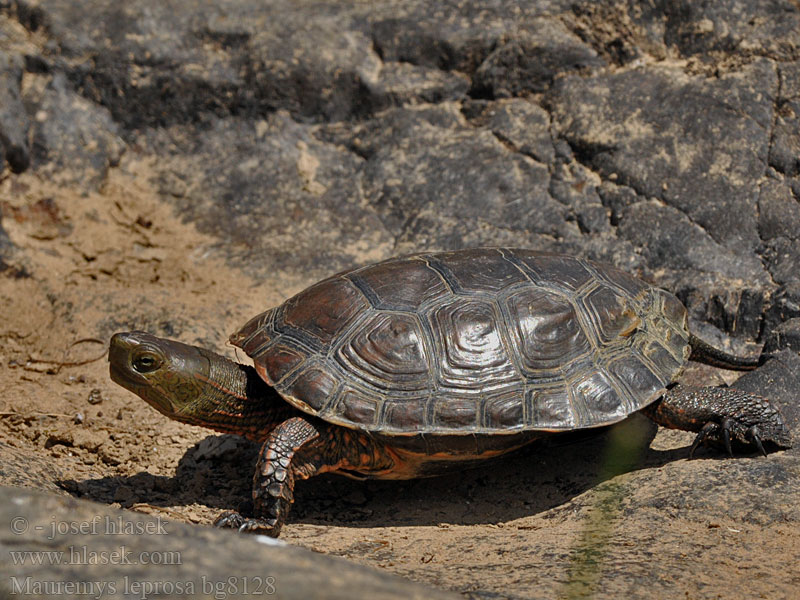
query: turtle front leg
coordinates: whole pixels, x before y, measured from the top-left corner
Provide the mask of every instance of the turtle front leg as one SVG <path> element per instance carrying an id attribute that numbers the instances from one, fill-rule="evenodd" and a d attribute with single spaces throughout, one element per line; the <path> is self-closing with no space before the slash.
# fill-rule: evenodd
<path id="1" fill-rule="evenodd" d="M 383 444 L 362 433 L 320 421 L 298 416 L 286 420 L 271 431 L 261 449 L 254 476 L 253 495 L 253 517 L 247 518 L 236 512 L 225 513 L 215 521 L 215 526 L 236 528 L 243 532 L 261 533 L 277 538 L 293 503 L 295 482 L 325 472 L 338 471 L 368 475 L 386 472 L 394 468 L 396 461 L 395 455 Z"/>
<path id="2" fill-rule="evenodd" d="M 762 454 L 767 455 L 763 442 L 768 442 L 782 448 L 791 448 L 791 436 L 778 409 L 763 397 L 732 388 L 701 387 L 674 385 L 660 399 L 642 411 L 659 425 L 669 428 L 698 432 L 689 452 L 690 459 L 701 442 L 725 447 L 729 455 L 733 456 L 731 440 L 755 446 Z"/>
<path id="3" fill-rule="evenodd" d="M 253 482 L 253 517 L 247 518 L 236 512 L 225 513 L 214 522 L 215 526 L 236 528 L 244 532 L 262 533 L 277 538 L 293 501 L 294 484 L 297 479 L 305 479 L 316 474 L 322 465 L 321 455 L 309 451 L 312 442 L 320 437 L 320 432 L 314 424 L 302 417 L 294 417 L 281 423 L 269 434 L 260 451 Z"/>

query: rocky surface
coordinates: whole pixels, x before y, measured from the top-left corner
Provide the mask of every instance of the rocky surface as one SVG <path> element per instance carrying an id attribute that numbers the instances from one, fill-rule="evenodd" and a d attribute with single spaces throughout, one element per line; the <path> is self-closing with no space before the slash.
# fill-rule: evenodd
<path id="1" fill-rule="evenodd" d="M 230 353 L 223 341 L 247 318 L 331 272 L 406 252 L 480 245 L 509 245 L 570 252 L 616 265 L 676 293 L 687 305 L 693 330 L 715 344 L 748 355 L 764 350 L 764 366 L 735 383 L 776 399 L 796 428 L 800 305 L 800 9 L 791 0 L 727 0 L 715 3 L 538 1 L 335 2 L 224 0 L 113 2 L 109 0 L 0 0 L 0 382 L 4 390 L 0 416 L 1 481 L 69 493 L 144 511 L 167 511 L 179 520 L 206 522 L 247 493 L 253 448 L 231 438 L 204 442 L 208 433 L 170 423 L 109 382 L 101 359 L 107 338 L 118 329 L 141 328 Z M 285 539 L 477 597 L 531 598 L 588 593 L 609 597 L 734 595 L 743 588 L 768 597 L 791 597 L 799 518 L 792 506 L 800 484 L 795 450 L 760 459 L 684 461 L 686 437 L 661 431 L 639 461 L 603 472 L 604 437 L 529 455 L 455 478 L 407 483 L 359 483 L 322 478 L 306 485 Z M 687 378 L 732 383 L 734 375 L 692 368 Z"/>
<path id="2" fill-rule="evenodd" d="M 408 582 L 391 575 L 299 548 L 262 536 L 237 536 L 231 532 L 203 527 L 194 527 L 161 518 L 115 510 L 82 500 L 47 495 L 29 490 L 0 487 L 1 520 L 9 525 L 0 534 L 0 560 L 5 580 L 0 583 L 0 592 L 10 597 L 20 596 L 74 598 L 92 597 L 113 598 L 156 597 L 208 598 L 213 597 L 239 598 L 262 596 L 288 600 L 313 598 L 336 599 L 352 598 L 453 600 L 459 596 Z M 36 556 L 42 556 L 41 564 L 36 564 Z"/>

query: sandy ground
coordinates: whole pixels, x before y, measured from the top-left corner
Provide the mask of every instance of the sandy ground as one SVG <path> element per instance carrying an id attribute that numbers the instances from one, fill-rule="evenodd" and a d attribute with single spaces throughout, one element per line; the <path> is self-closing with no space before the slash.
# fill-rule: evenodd
<path id="1" fill-rule="evenodd" d="M 225 266 L 213 251 L 213 241 L 177 219 L 148 186 L 148 164 L 132 162 L 113 172 L 101 192 L 78 197 L 67 188 L 24 175 L 0 182 L 3 225 L 19 250 L 14 271 L 0 275 L 0 455 L 26 457 L 31 482 L 107 503 L 187 522 L 206 524 L 248 495 L 256 447 L 242 440 L 170 421 L 108 379 L 105 350 L 113 331 L 140 328 L 208 346 L 235 358 L 225 339 L 243 321 L 311 283 L 301 274 L 275 273 L 273 280 L 258 281 Z M 624 475 L 610 479 L 594 438 L 526 452 L 473 471 L 436 479 L 405 482 L 358 482 L 327 475 L 299 485 L 295 509 L 281 537 L 288 542 L 339 555 L 477 598 L 577 597 L 592 589 L 635 597 L 736 597 L 737 590 L 748 589 L 747 597 L 789 597 L 795 585 L 797 522 L 751 522 L 735 513 L 697 513 L 681 509 L 678 496 L 666 499 L 667 507 L 628 511 L 625 507 L 683 469 L 707 469 L 724 476 L 736 461 L 684 460 L 690 434 L 660 432 L 643 458 Z M 664 525 L 656 536 L 644 525 L 637 534 L 636 522 Z"/>

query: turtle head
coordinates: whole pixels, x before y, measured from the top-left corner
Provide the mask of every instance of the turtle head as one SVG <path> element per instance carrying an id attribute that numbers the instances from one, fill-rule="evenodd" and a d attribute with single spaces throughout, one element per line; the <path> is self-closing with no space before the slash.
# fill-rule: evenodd
<path id="1" fill-rule="evenodd" d="M 213 354 L 196 347 L 157 337 L 145 332 L 136 331 L 116 334 L 112 337 L 109 350 L 110 376 L 113 381 L 139 396 L 165 415 L 183 421 L 189 420 L 198 401 L 202 399 L 208 384 Z"/>

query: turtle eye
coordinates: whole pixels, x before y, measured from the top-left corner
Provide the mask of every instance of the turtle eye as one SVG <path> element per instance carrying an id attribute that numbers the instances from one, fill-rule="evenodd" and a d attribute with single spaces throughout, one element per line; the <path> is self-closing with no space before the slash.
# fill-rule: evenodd
<path id="1" fill-rule="evenodd" d="M 151 352 L 144 352 L 134 357 L 132 363 L 133 369 L 140 373 L 149 373 L 159 368 L 162 363 L 161 359 L 155 354 Z"/>

